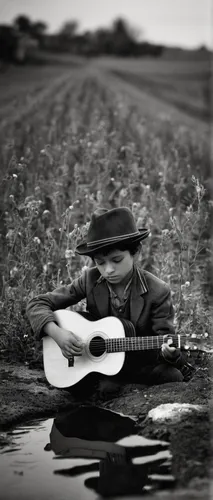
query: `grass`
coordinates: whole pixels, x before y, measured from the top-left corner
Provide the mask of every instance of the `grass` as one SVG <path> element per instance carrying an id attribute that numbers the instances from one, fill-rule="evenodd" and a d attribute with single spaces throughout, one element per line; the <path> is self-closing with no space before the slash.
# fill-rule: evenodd
<path id="1" fill-rule="evenodd" d="M 181 333 L 211 333 L 212 328 L 208 300 L 211 289 L 210 274 L 210 215 L 212 208 L 209 189 L 210 168 L 208 135 L 200 134 L 185 121 L 178 123 L 167 115 L 153 113 L 153 97 L 147 94 L 146 109 L 137 108 L 134 99 L 134 92 L 127 100 L 120 80 L 106 79 L 106 69 L 102 70 L 93 62 L 80 68 L 55 66 L 42 67 L 34 80 L 29 70 L 29 87 L 26 95 L 27 67 L 22 87 L 20 76 L 11 85 L 10 91 L 17 101 L 12 105 L 6 98 L 1 100 L 0 105 L 4 113 L 0 126 L 0 150 L 1 173 L 0 195 L 1 297 L 0 307 L 2 328 L 0 336 L 0 353 L 9 360 L 38 364 L 41 360 L 41 347 L 35 340 L 25 314 L 26 304 L 30 297 L 51 289 L 60 284 L 67 284 L 80 273 L 84 266 L 90 265 L 89 258 L 74 255 L 75 243 L 87 231 L 91 213 L 99 206 L 111 207 L 127 205 L 133 210 L 138 226 L 149 226 L 152 235 L 143 247 L 140 264 L 170 284 L 176 311 L 176 329 Z M 2 76 L 6 90 L 7 74 Z"/>

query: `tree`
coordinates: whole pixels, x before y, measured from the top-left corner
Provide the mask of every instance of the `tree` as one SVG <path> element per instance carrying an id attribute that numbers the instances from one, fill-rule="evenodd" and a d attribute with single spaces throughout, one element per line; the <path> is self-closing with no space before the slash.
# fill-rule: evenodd
<path id="1" fill-rule="evenodd" d="M 13 23 L 14 27 L 19 31 L 22 32 L 20 33 L 30 34 L 31 30 L 31 20 L 26 16 L 24 15 L 20 15 L 16 17 Z"/>
<path id="2" fill-rule="evenodd" d="M 46 31 L 48 27 L 47 24 L 41 21 L 37 21 L 31 24 L 31 36 L 36 39 L 39 43 L 40 47 L 42 48 L 44 36 Z"/>
<path id="3" fill-rule="evenodd" d="M 114 46 L 114 50 L 115 54 L 119 55 L 124 56 L 134 55 L 135 52 L 137 47 L 137 42 L 135 38 L 135 33 L 133 29 L 132 30 L 128 22 L 122 18 L 118 18 L 113 22 L 112 29 L 112 34 Z"/>
<path id="4" fill-rule="evenodd" d="M 75 20 L 70 20 L 72 21 L 65 22 L 59 32 L 59 35 L 65 39 L 71 39 L 77 34 L 78 28 L 78 22 Z"/>

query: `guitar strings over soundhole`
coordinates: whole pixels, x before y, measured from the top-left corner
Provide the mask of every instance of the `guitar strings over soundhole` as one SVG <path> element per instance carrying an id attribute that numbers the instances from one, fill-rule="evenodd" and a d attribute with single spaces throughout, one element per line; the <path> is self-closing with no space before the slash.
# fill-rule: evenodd
<path id="1" fill-rule="evenodd" d="M 89 346 L 90 353 L 95 357 L 99 357 L 103 355 L 106 351 L 106 348 L 105 341 L 102 337 L 98 336 L 96 336 L 90 341 Z"/>

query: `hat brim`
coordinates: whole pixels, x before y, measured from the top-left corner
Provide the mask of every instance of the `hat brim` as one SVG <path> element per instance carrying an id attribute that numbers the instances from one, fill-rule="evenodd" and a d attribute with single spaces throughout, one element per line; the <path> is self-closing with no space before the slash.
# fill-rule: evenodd
<path id="1" fill-rule="evenodd" d="M 87 255 L 89 256 L 102 249 L 103 248 L 114 246 L 117 244 L 126 243 L 138 243 L 143 240 L 147 238 L 150 232 L 148 229 L 144 228 L 140 229 L 138 229 L 139 234 L 136 236 L 132 237 L 128 237 L 128 236 L 124 239 L 118 239 L 113 241 L 113 243 L 111 242 L 107 242 L 100 244 L 100 243 L 95 246 L 95 244 L 92 248 L 88 246 L 86 242 L 82 242 L 81 244 L 77 245 L 75 252 L 80 255 Z"/>

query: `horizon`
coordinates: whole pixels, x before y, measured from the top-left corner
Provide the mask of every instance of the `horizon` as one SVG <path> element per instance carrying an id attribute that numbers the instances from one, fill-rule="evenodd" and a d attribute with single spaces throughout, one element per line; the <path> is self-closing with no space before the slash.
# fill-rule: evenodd
<path id="1" fill-rule="evenodd" d="M 141 33 L 140 39 L 151 43 L 160 44 L 170 47 L 177 47 L 185 49 L 196 49 L 203 45 L 212 50 L 212 31 L 211 27 L 212 11 L 212 4 L 211 0 L 197 0 L 196 3 L 192 0 L 182 0 L 174 1 L 171 10 L 171 0 L 149 0 L 149 4 L 144 0 L 108 0 L 108 3 L 98 0 L 89 1 L 83 0 L 78 0 L 77 4 L 72 0 L 61 0 L 60 4 L 54 0 L 27 0 L 0 0 L 1 18 L 1 24 L 11 24 L 18 15 L 26 15 L 34 22 L 39 20 L 47 23 L 48 27 L 47 33 L 52 34 L 57 33 L 65 21 L 76 20 L 79 24 L 79 34 L 87 30 L 92 31 L 99 28 L 108 28 L 116 18 L 121 17 L 127 21 L 130 25 Z"/>

